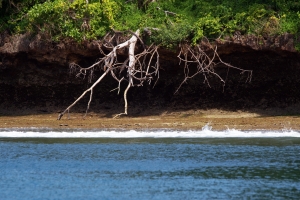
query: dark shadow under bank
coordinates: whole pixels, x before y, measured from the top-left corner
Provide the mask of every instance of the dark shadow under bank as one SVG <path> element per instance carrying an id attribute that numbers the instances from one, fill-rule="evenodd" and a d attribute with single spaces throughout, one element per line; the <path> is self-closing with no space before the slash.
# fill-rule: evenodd
<path id="1" fill-rule="evenodd" d="M 240 110 L 248 112 L 255 112 L 263 116 L 290 115 L 300 116 L 300 54 L 296 53 L 281 51 L 254 50 L 245 48 L 220 49 L 222 59 L 232 65 L 253 71 L 251 83 L 247 83 L 248 73 L 241 74 L 239 70 L 228 69 L 223 66 L 216 67 L 216 72 L 227 81 L 225 86 L 211 74 L 209 81 L 210 87 L 205 82 L 201 74 L 183 84 L 178 93 L 174 94 L 184 78 L 183 66 L 179 64 L 176 53 L 162 51 L 160 60 L 161 66 L 159 81 L 154 85 L 131 88 L 128 94 L 129 108 L 129 116 L 138 116 L 159 115 L 165 112 L 175 112 L 205 109 L 217 109 L 229 111 L 235 111 Z M 33 114 L 60 112 L 73 102 L 89 85 L 86 80 L 75 78 L 75 74 L 70 76 L 67 64 L 41 59 L 45 55 L 31 54 L 22 52 L 3 56 L 0 71 L 0 115 L 10 115 L 17 116 Z M 94 92 L 94 97 L 90 107 L 90 111 L 103 114 L 108 118 L 123 111 L 124 102 L 122 92 L 118 96 L 116 91 L 110 92 L 119 84 L 107 76 L 96 88 Z M 76 58 L 83 65 L 87 66 L 95 61 L 97 57 L 94 52 L 89 56 L 72 54 L 72 59 Z M 79 112 L 84 112 L 88 101 L 89 94 L 70 111 Z M 125 89 L 127 82 L 120 88 Z"/>

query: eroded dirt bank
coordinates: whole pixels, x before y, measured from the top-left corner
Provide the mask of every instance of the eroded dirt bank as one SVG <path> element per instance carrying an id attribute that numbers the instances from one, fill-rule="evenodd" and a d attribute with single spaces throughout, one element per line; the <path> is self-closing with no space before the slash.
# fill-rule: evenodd
<path id="1" fill-rule="evenodd" d="M 134 118 L 141 118 L 136 124 L 143 124 L 142 121 L 155 117 L 163 117 L 165 127 L 177 127 L 173 123 L 179 123 L 178 127 L 199 127 L 195 123 L 199 121 L 201 127 L 208 122 L 224 125 L 243 123 L 245 128 L 249 128 L 248 123 L 259 128 L 267 125 L 258 121 L 259 117 L 282 116 L 290 116 L 289 121 L 297 128 L 298 121 L 300 100 L 300 54 L 294 51 L 292 38 L 288 35 L 277 38 L 256 40 L 252 38 L 243 38 L 239 41 L 232 40 L 219 42 L 219 53 L 223 60 L 235 66 L 245 69 L 253 70 L 251 83 L 246 83 L 248 75 L 232 69 L 228 71 L 227 68 L 221 66 L 216 68 L 216 72 L 227 81 L 225 87 L 215 78 L 211 77 L 209 86 L 203 83 L 203 76 L 199 75 L 185 83 L 178 93 L 174 94 L 184 77 L 183 68 L 176 57 L 178 52 L 160 50 L 160 62 L 161 66 L 160 77 L 153 89 L 153 85 L 133 88 L 129 91 L 129 117 L 121 120 L 134 120 Z M 43 114 L 43 118 L 56 118 L 56 113 L 64 109 L 78 97 L 88 86 L 87 81 L 80 79 L 69 73 L 69 63 L 74 62 L 86 66 L 92 64 L 100 55 L 96 43 L 84 43 L 80 45 L 71 42 L 53 43 L 44 42 L 41 38 L 22 36 L 8 37 L 2 35 L 0 43 L 0 114 L 2 122 L 1 127 L 6 127 L 2 124 L 13 120 L 9 116 L 26 116 Z M 94 97 L 90 109 L 95 123 L 101 121 L 123 127 L 127 124 L 108 120 L 115 114 L 122 112 L 124 103 L 123 96 L 110 91 L 117 87 L 117 82 L 110 78 L 106 78 L 94 91 Z M 81 101 L 72 111 L 79 113 L 84 112 L 88 97 Z M 287 119 L 277 117 L 274 122 L 270 122 L 270 126 L 281 128 Z M 87 124 L 88 119 L 81 123 L 76 120 L 65 124 L 75 123 Z M 219 116 L 210 117 L 215 110 Z M 55 122 L 56 127 L 66 122 Z M 253 122 L 246 122 L 245 118 L 251 118 Z M 240 116 L 233 119 L 230 115 Z M 152 127 L 159 127 L 163 123 L 158 124 Z M 79 118 L 83 114 L 74 114 Z M 239 115 L 242 111 L 246 115 Z M 170 117 L 174 113 L 175 118 Z M 30 122 L 28 118 L 24 121 Z M 30 121 L 34 124 L 40 122 L 36 122 Z"/>

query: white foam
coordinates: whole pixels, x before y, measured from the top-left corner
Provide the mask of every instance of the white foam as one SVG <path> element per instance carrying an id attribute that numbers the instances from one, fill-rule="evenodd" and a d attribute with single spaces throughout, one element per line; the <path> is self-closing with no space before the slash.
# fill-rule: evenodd
<path id="1" fill-rule="evenodd" d="M 147 130 L 85 130 L 68 130 L 68 129 L 61 131 L 62 130 L 41 129 L 37 128 L 25 129 L 0 129 L 0 137 L 19 138 L 228 138 L 232 137 L 239 138 L 255 138 L 288 137 L 300 137 L 300 132 L 292 130 L 272 131 L 265 130 L 243 131 L 238 130 L 234 129 L 229 129 L 222 131 L 214 131 L 210 125 L 206 125 L 200 130 L 193 130 L 185 131 L 166 129 L 155 130 L 151 129 Z"/>

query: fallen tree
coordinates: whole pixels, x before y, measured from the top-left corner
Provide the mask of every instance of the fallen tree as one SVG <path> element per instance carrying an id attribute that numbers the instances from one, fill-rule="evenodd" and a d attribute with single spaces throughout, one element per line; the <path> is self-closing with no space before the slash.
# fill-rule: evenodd
<path id="1" fill-rule="evenodd" d="M 70 113 L 70 109 L 88 93 L 90 93 L 90 96 L 84 117 L 85 117 L 89 109 L 93 96 L 93 89 L 102 81 L 105 76 L 109 74 L 118 82 L 118 86 L 114 90 L 118 90 L 118 95 L 120 91 L 121 82 L 126 81 L 129 83 L 124 91 L 124 112 L 115 115 L 115 118 L 128 114 L 128 107 L 127 94 L 130 88 L 136 86 L 142 86 L 145 82 L 150 84 L 156 77 L 156 82 L 159 78 L 159 59 L 158 46 L 152 45 L 146 47 L 140 37 L 140 32 L 138 29 L 135 33 L 131 32 L 131 37 L 124 42 L 120 43 L 117 35 L 121 33 L 115 31 L 111 34 L 107 34 L 99 45 L 99 49 L 103 55 L 96 63 L 86 68 L 84 68 L 75 63 L 71 63 L 69 68 L 76 73 L 78 77 L 82 76 L 84 77 L 89 76 L 89 81 L 91 81 L 96 68 L 100 68 L 103 72 L 101 76 L 70 105 L 62 112 L 58 115 L 58 120 L 60 120 L 66 112 Z M 199 74 L 204 76 L 205 83 L 209 85 L 208 75 L 216 76 L 225 86 L 227 76 L 225 80 L 215 72 L 215 67 L 221 64 L 229 69 L 234 69 L 239 70 L 243 73 L 248 72 L 248 77 L 246 81 L 251 82 L 252 71 L 235 67 L 221 60 L 221 59 L 217 52 L 217 47 L 210 44 L 208 40 L 204 44 L 200 44 L 193 47 L 188 44 L 182 44 L 180 50 L 178 57 L 180 62 L 178 63 L 184 62 L 184 79 L 179 86 L 175 93 L 180 89 L 182 85 L 192 78 Z M 118 51 L 127 47 L 128 49 L 128 58 L 123 62 L 118 62 Z M 144 50 L 135 55 L 136 43 L 139 41 Z M 195 67 L 197 70 L 190 74 L 190 67 Z M 107 54 L 104 53 L 103 48 L 112 50 Z M 115 46 L 114 43 L 118 43 Z"/>

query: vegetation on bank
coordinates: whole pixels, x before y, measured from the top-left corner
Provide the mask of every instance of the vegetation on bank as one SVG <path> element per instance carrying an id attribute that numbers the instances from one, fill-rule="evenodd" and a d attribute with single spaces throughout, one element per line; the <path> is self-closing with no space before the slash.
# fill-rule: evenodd
<path id="1" fill-rule="evenodd" d="M 8 1 L 0 0 L 0 32 L 4 31 L 8 31 L 13 34 L 20 33 L 40 33 L 44 38 L 56 41 L 67 38 L 71 38 L 78 41 L 101 38 L 111 30 L 122 31 L 130 30 L 134 31 L 139 28 L 147 31 L 152 34 L 146 38 L 147 42 L 152 42 L 163 45 L 167 47 L 171 47 L 183 41 L 188 41 L 195 44 L 205 36 L 212 39 L 219 37 L 233 36 L 237 32 L 241 34 L 252 34 L 263 37 L 279 35 L 287 32 L 293 34 L 296 38 L 300 37 L 300 4 L 299 0 L 158 0 L 154 1 L 150 0 L 10 0 Z"/>

